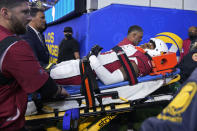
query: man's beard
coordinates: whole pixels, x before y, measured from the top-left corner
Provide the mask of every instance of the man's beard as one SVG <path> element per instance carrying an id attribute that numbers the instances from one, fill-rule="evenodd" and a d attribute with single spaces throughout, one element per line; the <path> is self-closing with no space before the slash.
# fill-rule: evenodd
<path id="1" fill-rule="evenodd" d="M 11 18 L 12 32 L 18 35 L 23 34 L 26 32 L 26 27 L 25 26 L 26 24 L 23 25 L 23 21 L 22 23 L 19 19 L 18 21 L 18 18 L 13 15 L 12 16 Z"/>

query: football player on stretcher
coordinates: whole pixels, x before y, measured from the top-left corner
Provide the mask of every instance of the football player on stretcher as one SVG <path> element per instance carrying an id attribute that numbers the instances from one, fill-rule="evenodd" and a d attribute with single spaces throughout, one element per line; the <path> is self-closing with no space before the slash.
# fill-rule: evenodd
<path id="1" fill-rule="evenodd" d="M 118 56 L 119 55 L 123 52 L 124 52 L 133 68 L 133 75 L 137 77 L 148 75 L 152 73 L 153 74 L 163 74 L 162 70 L 164 70 L 172 68 L 177 64 L 176 53 L 168 52 L 168 48 L 166 44 L 162 40 L 155 38 L 151 38 L 149 42 L 144 44 L 140 46 L 134 46 L 130 44 L 126 45 L 120 47 L 123 51 L 118 53 L 113 50 L 108 51 L 103 53 L 99 53 L 102 49 L 103 48 L 97 45 L 93 47 L 87 57 L 90 63 L 90 65 L 92 69 L 97 77 L 99 79 L 106 85 L 107 85 L 124 81 L 129 79 L 127 78 L 126 72 L 121 63 Z M 59 84 L 64 85 L 80 85 L 81 83 L 80 68 L 80 60 L 68 60 L 70 61 L 65 61 L 60 63 L 53 66 L 50 72 L 50 76 Z"/>

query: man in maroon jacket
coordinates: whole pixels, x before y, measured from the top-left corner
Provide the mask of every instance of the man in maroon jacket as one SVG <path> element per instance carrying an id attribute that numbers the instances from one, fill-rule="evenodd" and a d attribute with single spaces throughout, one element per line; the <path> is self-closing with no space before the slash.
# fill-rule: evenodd
<path id="1" fill-rule="evenodd" d="M 191 26 L 188 30 L 188 34 L 189 38 L 187 38 L 187 39 L 183 41 L 182 53 L 181 54 L 181 59 L 192 50 L 195 49 L 195 44 L 197 41 L 197 27 L 193 26 Z"/>
<path id="2" fill-rule="evenodd" d="M 25 33 L 26 29 L 25 28 L 31 18 L 29 14 L 30 11 L 27 0 L 0 0 L 0 61 L 0 130 L 7 131 L 16 131 L 24 129 L 25 119 L 24 115 L 26 111 L 27 103 L 27 94 L 32 93 L 36 91 L 40 92 L 41 96 L 45 98 L 52 97 L 56 97 L 60 95 L 67 96 L 67 92 L 59 87 L 57 87 L 55 83 L 44 69 L 40 65 L 38 61 L 37 61 L 31 48 L 26 41 L 20 39 L 17 35 Z"/>
<path id="3" fill-rule="evenodd" d="M 135 46 L 137 46 L 142 40 L 143 34 L 143 30 L 140 26 L 136 25 L 132 25 L 134 26 L 129 27 L 127 37 L 122 40 L 118 45 L 119 46 L 128 45 L 126 44 L 131 44 Z"/>

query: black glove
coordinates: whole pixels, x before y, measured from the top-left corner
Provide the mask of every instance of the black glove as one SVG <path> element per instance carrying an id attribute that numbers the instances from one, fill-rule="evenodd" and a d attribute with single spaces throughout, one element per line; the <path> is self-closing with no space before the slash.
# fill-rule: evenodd
<path id="1" fill-rule="evenodd" d="M 92 54 L 93 55 L 98 56 L 99 52 L 103 49 L 102 47 L 98 45 L 94 45 L 91 50 Z"/>
<path id="2" fill-rule="evenodd" d="M 99 53 L 103 48 L 98 45 L 94 45 L 91 49 L 90 54 L 89 52 L 89 56 L 93 55 L 98 56 Z"/>

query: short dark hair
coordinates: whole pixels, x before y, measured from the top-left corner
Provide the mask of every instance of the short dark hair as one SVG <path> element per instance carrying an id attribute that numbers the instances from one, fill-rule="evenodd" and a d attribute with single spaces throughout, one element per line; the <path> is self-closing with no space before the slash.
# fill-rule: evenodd
<path id="1" fill-rule="evenodd" d="M 128 30 L 128 34 L 135 31 L 139 32 L 143 32 L 143 30 L 140 26 L 136 25 L 132 25 L 134 26 L 130 26 Z"/>
<path id="2" fill-rule="evenodd" d="M 40 8 L 32 7 L 30 11 L 30 15 L 33 17 L 35 17 L 38 12 L 44 12 L 44 10 Z"/>
<path id="3" fill-rule="evenodd" d="M 24 2 L 28 2 L 28 0 L 0 0 L 0 9 L 3 7 L 9 8 L 10 9 L 15 7 L 19 5 Z"/>

